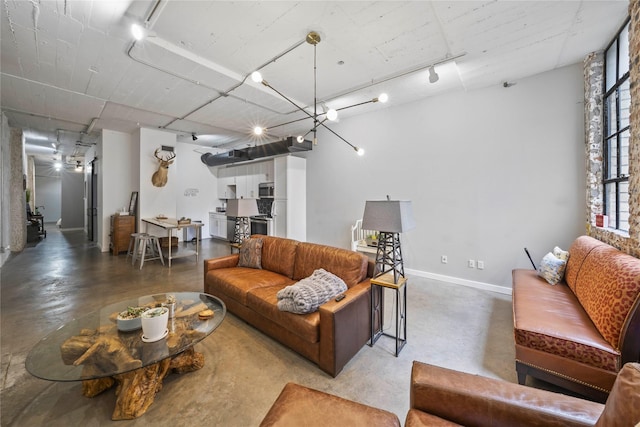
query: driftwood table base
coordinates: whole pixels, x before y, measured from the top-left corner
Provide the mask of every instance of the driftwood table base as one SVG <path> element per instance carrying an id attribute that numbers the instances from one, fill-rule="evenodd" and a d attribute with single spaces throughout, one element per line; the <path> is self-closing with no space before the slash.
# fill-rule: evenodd
<path id="1" fill-rule="evenodd" d="M 117 383 L 116 394 L 117 398 L 112 420 L 123 420 L 136 418 L 144 414 L 154 401 L 156 394 L 162 389 L 164 377 L 172 372 L 179 373 L 185 373 L 197 370 L 204 366 L 204 355 L 190 348 L 172 358 L 163 360 L 157 363 L 125 373 L 109 377 L 92 380 L 84 380 L 82 386 L 82 394 L 87 397 L 93 397 L 110 388 Z"/>

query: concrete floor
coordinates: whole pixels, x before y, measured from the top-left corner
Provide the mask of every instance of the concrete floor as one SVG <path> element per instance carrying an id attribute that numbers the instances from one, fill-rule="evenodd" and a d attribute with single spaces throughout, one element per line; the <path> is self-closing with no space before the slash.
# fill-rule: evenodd
<path id="1" fill-rule="evenodd" d="M 409 406 L 409 380 L 412 361 L 416 360 L 512 382 L 516 381 L 510 296 L 409 276 L 408 295 L 408 343 L 397 358 L 393 356 L 394 340 L 383 337 L 372 347 L 364 346 L 337 378 L 332 378 L 308 361 L 229 314 L 219 328 L 195 348 L 205 354 L 205 367 L 198 371 L 182 375 L 170 375 L 147 413 L 136 420 L 120 421 L 119 425 L 170 425 L 257 426 L 286 383 L 291 381 L 394 412 L 403 422 Z M 171 269 L 164 267 L 157 261 L 147 263 L 142 270 L 132 267 L 123 254 L 119 256 L 102 253 L 80 231 L 62 232 L 50 226 L 46 239 L 9 258 L 2 267 L 0 285 L 2 381 L 0 396 L 0 425 L 5 426 L 91 426 L 110 425 L 115 399 L 114 391 L 110 390 L 92 399 L 82 397 L 80 382 L 51 382 L 34 378 L 24 370 L 24 359 L 34 344 L 64 323 L 107 304 L 131 297 L 166 291 L 203 291 L 203 264 L 191 258 L 175 260 Z M 215 240 L 204 240 L 203 258 L 209 258 L 229 253 L 228 246 Z"/>

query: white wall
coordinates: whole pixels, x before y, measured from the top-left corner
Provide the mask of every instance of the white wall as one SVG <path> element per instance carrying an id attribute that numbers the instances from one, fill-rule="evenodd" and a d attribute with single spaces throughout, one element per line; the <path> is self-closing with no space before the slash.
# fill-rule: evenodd
<path id="1" fill-rule="evenodd" d="M 172 176 L 177 179 L 176 212 L 177 218 L 184 217 L 190 218 L 195 221 L 202 221 L 203 225 L 202 232 L 202 237 L 209 238 L 209 211 L 215 211 L 215 207 L 220 206 L 221 202 L 217 198 L 217 179 L 206 165 L 200 159 L 204 147 L 186 143 L 181 143 L 176 146 L 176 154 L 181 166 L 178 173 Z"/>
<path id="2" fill-rule="evenodd" d="M 139 176 L 139 210 L 140 218 L 154 217 L 161 214 L 174 219 L 177 215 L 177 205 L 178 177 L 180 170 L 181 159 L 177 156 L 169 167 L 167 184 L 162 187 L 154 187 L 151 180 L 153 174 L 158 168 L 158 161 L 154 155 L 155 150 L 163 145 L 176 147 L 176 134 L 153 129 L 141 128 L 139 132 L 140 145 L 139 150 L 140 161 Z M 148 230 L 159 235 L 165 235 L 163 231 L 155 233 L 159 230 Z M 167 152 L 161 152 L 159 155 L 166 156 Z M 185 170 L 191 166 L 185 165 Z M 142 224 L 142 229 L 146 228 Z"/>
<path id="3" fill-rule="evenodd" d="M 104 251 L 109 251 L 110 216 L 124 207 L 128 207 L 132 191 L 138 191 L 138 177 L 137 173 L 139 160 L 137 156 L 139 142 L 130 134 L 109 130 L 103 130 L 101 139 L 96 148 L 98 160 L 96 163 L 98 179 L 98 246 Z"/>
<path id="4" fill-rule="evenodd" d="M 584 232 L 585 192 L 582 65 L 578 64 L 522 80 L 508 89 L 498 85 L 486 89 L 448 94 L 343 120 L 331 127 L 355 145 L 365 148 L 366 156 L 360 157 L 341 141 L 325 131 L 319 132 L 319 144 L 307 155 L 308 225 L 307 236 L 309 241 L 349 248 L 349 225 L 362 216 L 365 200 L 396 199 L 412 201 L 417 227 L 401 236 L 405 267 L 415 273 L 426 272 L 479 283 L 510 287 L 512 268 L 530 266 L 522 247 L 528 247 L 537 261 L 556 245 L 567 249 L 573 239 Z M 485 270 L 467 268 L 467 259 L 484 260 Z M 448 264 L 440 264 L 441 255 L 448 255 Z"/>

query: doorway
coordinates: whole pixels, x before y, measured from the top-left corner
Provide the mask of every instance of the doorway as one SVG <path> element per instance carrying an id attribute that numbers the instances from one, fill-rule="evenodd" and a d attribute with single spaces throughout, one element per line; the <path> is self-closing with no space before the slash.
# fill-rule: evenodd
<path id="1" fill-rule="evenodd" d="M 97 203 L 98 199 L 97 170 L 96 171 L 97 163 L 97 158 L 94 158 L 90 163 L 90 172 L 87 176 L 87 185 L 86 183 L 87 191 L 87 231 L 88 241 L 97 242 Z"/>

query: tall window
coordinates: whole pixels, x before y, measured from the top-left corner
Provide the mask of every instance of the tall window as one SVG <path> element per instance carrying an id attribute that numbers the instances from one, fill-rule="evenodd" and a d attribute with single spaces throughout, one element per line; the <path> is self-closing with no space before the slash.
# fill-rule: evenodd
<path id="1" fill-rule="evenodd" d="M 629 43 L 628 39 L 629 21 L 627 21 L 620 30 L 605 51 L 604 142 L 604 172 L 603 176 L 604 192 L 604 210 L 609 219 L 609 227 L 624 231 L 629 231 L 629 158 L 630 92 L 629 69 Z"/>

